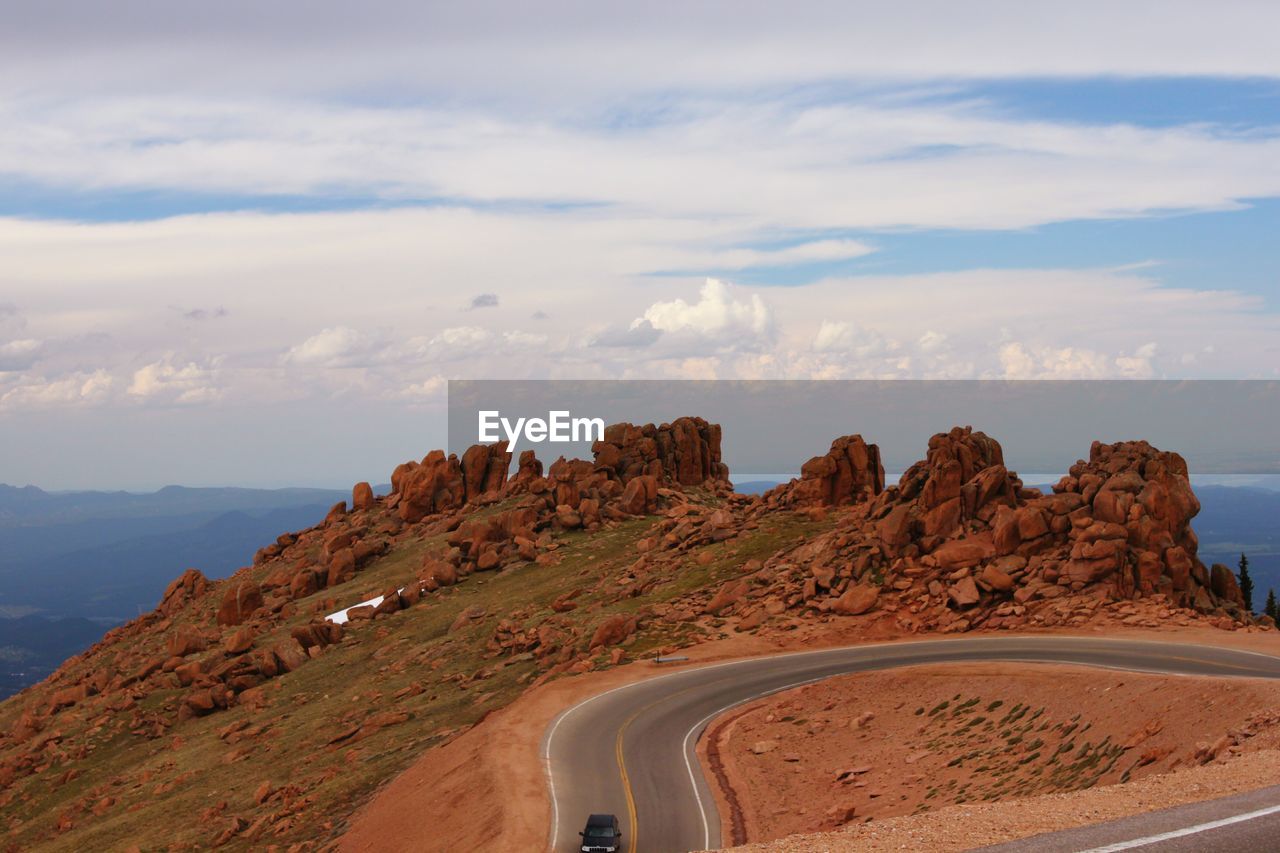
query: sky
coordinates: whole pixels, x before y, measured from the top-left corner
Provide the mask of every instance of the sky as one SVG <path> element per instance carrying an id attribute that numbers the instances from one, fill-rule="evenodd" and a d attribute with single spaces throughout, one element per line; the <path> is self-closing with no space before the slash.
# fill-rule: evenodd
<path id="1" fill-rule="evenodd" d="M 441 445 L 446 380 L 461 378 L 1280 378 L 1280 51 L 1280 6 L 1269 2 L 1203 3 L 655 3 L 632 6 L 596 3 L 224 2 L 62 2 L 7 5 L 0 37 L 0 481 L 56 488 L 150 488 L 166 484 L 333 485 L 385 480 L 394 464 Z"/>

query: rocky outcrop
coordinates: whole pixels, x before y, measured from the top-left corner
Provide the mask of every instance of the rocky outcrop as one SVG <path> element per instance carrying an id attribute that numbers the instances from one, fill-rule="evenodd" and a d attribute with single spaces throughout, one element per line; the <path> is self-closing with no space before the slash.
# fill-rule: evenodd
<path id="1" fill-rule="evenodd" d="M 1230 585 L 1223 579 L 1215 590 L 1207 571 L 1196 555 L 1198 543 L 1190 523 L 1201 507 L 1190 486 L 1186 462 L 1176 453 L 1160 451 L 1143 440 L 1111 444 L 1093 443 L 1088 461 L 1080 460 L 1054 488 L 1055 497 L 1038 502 L 1042 509 L 1067 509 L 1069 553 L 1060 571 L 1071 584 L 1108 583 L 1120 596 L 1133 597 L 1160 592 L 1183 605 L 1194 606 L 1200 589 L 1209 589 L 1215 597 L 1238 608 L 1244 604 L 1232 577 Z"/>
<path id="2" fill-rule="evenodd" d="M 1078 461 L 1048 495 L 1024 487 L 1015 473 L 1007 469 L 1000 442 L 968 426 L 932 436 L 926 458 L 911 466 L 894 485 L 872 498 L 874 479 L 844 473 L 842 459 L 867 460 L 866 472 L 875 471 L 862 439 L 838 439 L 829 454 L 807 463 L 805 476 L 756 500 L 747 516 L 790 502 L 852 506 L 834 532 L 804 544 L 788 555 L 797 567 L 754 593 L 755 598 L 847 615 L 858 615 L 873 588 L 880 593 L 876 610 L 910 609 L 906 622 L 920 629 L 967 630 L 978 627 L 1014 627 L 1058 608 L 1056 601 L 1144 599 L 1241 623 L 1249 621 L 1235 577 L 1225 565 L 1207 569 L 1196 556 L 1197 540 L 1189 524 L 1199 508 L 1182 458 L 1141 441 L 1091 445 L 1089 459 Z"/>
<path id="3" fill-rule="evenodd" d="M 397 467 L 392 474 L 392 499 L 399 517 L 406 522 L 415 523 L 427 516 L 461 507 L 466 501 L 466 489 L 460 462 L 455 455 L 446 455 L 443 450 L 433 450 L 425 456 L 421 462 L 406 462 Z"/>
<path id="4" fill-rule="evenodd" d="M 595 442 L 592 449 L 595 459 L 595 467 L 609 472 L 610 477 L 625 483 L 639 476 L 652 476 L 659 482 L 687 486 L 699 486 L 711 481 L 728 482 L 728 469 L 721 459 L 721 427 L 697 417 L 681 417 L 668 424 L 636 426 L 625 422 L 606 427 L 603 440 Z"/>
<path id="5" fill-rule="evenodd" d="M 464 483 L 464 494 L 467 500 L 475 500 L 484 494 L 500 492 L 506 482 L 512 455 L 507 451 L 508 443 L 504 440 L 491 445 L 476 444 L 470 447 L 464 453 L 460 465 Z"/>
<path id="6" fill-rule="evenodd" d="M 836 438 L 825 455 L 814 457 L 802 466 L 800 478 L 771 491 L 766 499 L 773 504 L 825 506 L 841 506 L 864 503 L 878 496 L 884 489 L 884 471 L 878 446 L 869 444 L 859 434 Z"/>
<path id="7" fill-rule="evenodd" d="M 204 594 L 210 587 L 210 582 L 198 569 L 188 569 L 168 585 L 157 608 L 159 612 L 165 615 L 171 615 L 179 611 Z"/>

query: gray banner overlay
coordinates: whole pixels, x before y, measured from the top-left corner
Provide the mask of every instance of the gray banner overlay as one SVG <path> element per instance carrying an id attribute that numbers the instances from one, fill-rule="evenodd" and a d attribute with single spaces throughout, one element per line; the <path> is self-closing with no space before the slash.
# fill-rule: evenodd
<path id="1" fill-rule="evenodd" d="M 460 454 L 478 439 L 480 412 L 489 412 L 490 437 L 506 438 L 499 416 L 512 428 L 523 419 L 562 420 L 567 435 L 569 419 L 661 424 L 687 414 L 699 416 L 723 426 L 723 457 L 736 481 L 794 475 L 806 459 L 825 452 L 836 436 L 855 433 L 880 446 L 886 471 L 899 472 L 924 456 L 930 435 L 968 424 L 1001 441 L 1008 466 L 1020 472 L 1060 473 L 1088 454 L 1090 442 L 1145 439 L 1157 447 L 1184 455 L 1193 474 L 1280 474 L 1280 382 L 1264 380 L 1138 381 L 863 381 L 596 381 L 452 380 L 448 387 L 448 450 Z M 590 458 L 590 442 L 535 442 L 522 430 L 514 446 L 515 453 L 531 449 L 547 464 L 560 456 Z"/>

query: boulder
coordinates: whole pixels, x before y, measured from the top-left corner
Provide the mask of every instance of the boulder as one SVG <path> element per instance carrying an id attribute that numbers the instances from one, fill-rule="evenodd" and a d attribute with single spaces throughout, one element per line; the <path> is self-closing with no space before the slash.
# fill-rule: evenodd
<path id="1" fill-rule="evenodd" d="M 617 645 L 623 642 L 637 630 L 638 620 L 635 615 L 615 614 L 608 617 L 598 625 L 589 644 L 589 649 L 594 649 L 603 646 Z"/>
<path id="2" fill-rule="evenodd" d="M 875 606 L 880 593 L 880 586 L 868 584 L 856 584 L 850 586 L 834 603 L 831 608 L 834 612 L 846 615 L 859 615 L 867 612 Z"/>
<path id="3" fill-rule="evenodd" d="M 975 537 L 946 541 L 931 554 L 939 569 L 948 570 L 975 566 L 982 562 L 995 556 L 995 546 L 988 540 Z"/>
<path id="4" fill-rule="evenodd" d="M 952 602 L 959 608 L 965 608 L 978 604 L 981 598 L 980 593 L 971 575 L 962 578 L 948 589 L 948 594 Z"/>
<path id="5" fill-rule="evenodd" d="M 298 571 L 293 577 L 290 583 L 290 598 L 297 599 L 308 596 L 316 592 L 320 587 L 319 580 L 315 571 L 309 568 L 305 568 Z"/>
<path id="6" fill-rule="evenodd" d="M 263 599 L 260 586 L 254 581 L 232 581 L 225 589 L 216 617 L 218 625 L 238 625 L 247 620 L 254 611 L 263 606 Z"/>
<path id="7" fill-rule="evenodd" d="M 992 564 L 988 564 L 979 572 L 978 580 L 994 590 L 1000 592 L 1011 592 L 1014 586 L 1013 578 Z"/>
<path id="8" fill-rule="evenodd" d="M 420 579 L 431 582 L 442 587 L 454 585 L 458 580 L 457 568 L 449 562 L 434 558 L 428 558 L 425 562 L 422 570 L 419 575 Z"/>
<path id="9" fill-rule="evenodd" d="M 227 654 L 236 655 L 243 654 L 252 648 L 255 636 L 254 630 L 247 625 L 239 628 L 226 637 L 223 643 L 224 650 Z"/>
<path id="10" fill-rule="evenodd" d="M 168 585 L 163 593 L 161 601 L 157 608 L 158 613 L 168 616 L 173 615 L 207 591 L 211 585 L 207 578 L 197 569 L 190 568 Z"/>
<path id="11" fill-rule="evenodd" d="M 296 639 L 291 638 L 283 640 L 271 647 L 271 652 L 277 660 L 280 672 L 291 672 L 305 663 L 309 658 L 306 651 Z"/>
<path id="12" fill-rule="evenodd" d="M 191 654 L 205 650 L 208 644 L 205 636 L 191 626 L 179 626 L 166 637 L 166 649 L 171 657 L 185 657 Z"/>
<path id="13" fill-rule="evenodd" d="M 1211 568 L 1210 583 L 1211 590 L 1217 598 L 1234 604 L 1240 607 L 1244 606 L 1243 596 L 1235 575 L 1230 568 L 1221 564 L 1213 564 Z"/>
<path id="14" fill-rule="evenodd" d="M 746 581 L 740 580 L 736 581 L 730 581 L 722 585 L 705 607 L 704 612 L 714 615 L 719 615 L 724 611 L 736 604 L 747 594 L 749 587 Z"/>
<path id="15" fill-rule="evenodd" d="M 333 587 L 351 580 L 356 576 L 356 563 L 353 548 L 343 548 L 333 553 L 329 560 L 325 587 Z"/>
<path id="16" fill-rule="evenodd" d="M 628 482 L 618 501 L 618 508 L 631 515 L 644 515 L 650 513 L 655 507 L 657 497 L 658 485 L 658 479 L 651 475 L 639 475 Z"/>
<path id="17" fill-rule="evenodd" d="M 361 511 L 373 508 L 375 502 L 375 498 L 371 485 L 367 482 L 360 482 L 355 485 L 353 489 L 352 502 L 352 511 Z"/>

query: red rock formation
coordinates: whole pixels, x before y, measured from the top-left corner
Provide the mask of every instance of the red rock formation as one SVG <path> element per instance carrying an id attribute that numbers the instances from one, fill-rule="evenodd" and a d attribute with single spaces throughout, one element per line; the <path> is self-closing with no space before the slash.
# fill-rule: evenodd
<path id="1" fill-rule="evenodd" d="M 835 439 L 826 455 L 814 457 L 802 466 L 800 478 L 776 490 L 770 498 L 780 503 L 827 506 L 840 506 L 863 503 L 879 495 L 884 489 L 884 471 L 878 447 L 868 443 L 858 434 Z"/>
<path id="2" fill-rule="evenodd" d="M 899 481 L 843 521 L 839 533 L 820 537 L 796 550 L 797 571 L 782 576 L 783 596 L 837 613 L 851 613 L 859 602 L 851 591 L 870 583 L 884 591 L 903 591 L 903 599 L 937 627 L 962 631 L 981 623 L 1012 627 L 1040 605 L 1066 595 L 1096 593 L 1111 601 L 1155 596 L 1181 607 L 1243 619 L 1241 594 L 1232 572 L 1222 565 L 1209 571 L 1196 557 L 1197 542 L 1189 524 L 1199 507 L 1188 480 L 1185 462 L 1176 454 L 1159 451 L 1143 441 L 1092 445 L 1089 461 L 1079 461 L 1048 496 L 1025 488 L 1005 466 L 1001 447 L 994 439 L 966 427 L 932 437 L 927 457 L 909 468 Z M 830 483 L 848 483 L 830 457 L 841 455 L 837 452 L 810 462 L 806 478 L 757 498 L 760 512 L 800 494 L 821 495 L 820 503 L 831 501 Z M 949 616 L 933 609 L 939 601 L 954 612 Z"/>
<path id="3" fill-rule="evenodd" d="M 1087 583 L 1106 581 L 1125 598 L 1161 592 L 1186 605 L 1194 604 L 1198 590 L 1210 586 L 1209 573 L 1196 557 L 1198 543 L 1190 524 L 1200 505 L 1191 488 L 1185 461 L 1176 453 L 1160 451 L 1142 440 L 1107 445 L 1096 441 L 1091 447 L 1089 461 L 1078 461 L 1054 488 L 1056 498 L 1070 508 L 1070 553 L 1062 574 L 1072 582 Z M 1239 593 L 1224 581 L 1214 595 L 1240 605 Z"/>
<path id="4" fill-rule="evenodd" d="M 500 491 L 506 482 L 512 454 L 507 451 L 508 443 L 504 440 L 491 445 L 476 444 L 470 447 L 464 452 L 461 462 L 461 467 L 464 483 L 464 493 L 467 500 L 473 500 L 487 493 Z"/>
<path id="5" fill-rule="evenodd" d="M 696 417 L 681 417 L 668 424 L 636 426 L 625 422 L 606 427 L 603 440 L 594 443 L 595 467 L 610 472 L 610 476 L 625 483 L 638 476 L 651 475 L 661 482 L 689 486 L 702 485 L 709 481 L 727 481 L 728 469 L 721 460 L 721 427 Z"/>
<path id="6" fill-rule="evenodd" d="M 360 482 L 353 487 L 352 506 L 352 511 L 361 511 L 371 509 L 374 505 L 375 500 L 372 488 L 368 482 Z"/>
<path id="7" fill-rule="evenodd" d="M 436 513 L 461 507 L 466 502 L 466 489 L 460 463 L 455 455 L 446 456 L 443 450 L 433 450 L 420 462 L 407 462 L 397 467 L 392 476 L 392 492 L 398 496 L 397 511 L 400 518 L 412 524 Z"/>
<path id="8" fill-rule="evenodd" d="M 185 571 L 167 586 L 157 610 L 164 615 L 172 615 L 186 606 L 192 601 L 201 596 L 210 588 L 210 582 L 199 570 L 192 568 Z"/>

